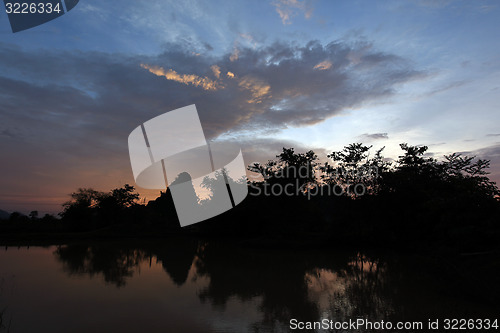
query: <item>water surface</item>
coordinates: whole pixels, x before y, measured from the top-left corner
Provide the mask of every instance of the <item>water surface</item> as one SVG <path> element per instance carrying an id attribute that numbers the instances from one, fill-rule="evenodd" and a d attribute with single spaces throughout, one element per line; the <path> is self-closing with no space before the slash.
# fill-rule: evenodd
<path id="1" fill-rule="evenodd" d="M 0 252 L 0 309 L 2 320 L 1 332 L 185 332 L 288 332 L 290 320 L 315 321 L 326 318 L 338 321 L 361 317 L 372 320 L 413 321 L 447 317 L 468 318 L 490 317 L 498 313 L 498 309 L 474 295 L 453 271 L 443 267 L 436 268 L 429 260 L 413 255 L 376 255 L 358 251 L 292 250 L 274 250 L 252 249 L 220 242 L 178 240 L 171 240 L 128 243 L 120 242 L 106 242 L 73 244 L 43 247 L 5 247 Z"/>

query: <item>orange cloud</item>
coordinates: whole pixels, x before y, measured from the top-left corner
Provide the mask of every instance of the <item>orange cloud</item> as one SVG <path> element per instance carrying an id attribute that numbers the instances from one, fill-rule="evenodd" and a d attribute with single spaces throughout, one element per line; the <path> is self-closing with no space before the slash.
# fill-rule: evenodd
<path id="1" fill-rule="evenodd" d="M 270 89 L 270 85 L 263 81 L 258 79 L 246 76 L 239 82 L 239 86 L 250 91 L 252 95 L 252 99 L 246 101 L 249 103 L 261 103 L 264 97 L 269 97 Z"/>
<path id="2" fill-rule="evenodd" d="M 239 57 L 239 50 L 235 45 L 233 52 L 230 57 L 230 61 L 232 62 L 238 59 Z"/>
<path id="3" fill-rule="evenodd" d="M 275 6 L 276 10 L 280 17 L 284 25 L 291 24 L 291 18 L 296 15 L 297 12 L 300 11 L 304 12 L 304 17 L 309 20 L 312 16 L 312 12 L 313 10 L 311 6 L 310 1 L 304 0 L 305 1 L 293 0 L 277 0 L 272 3 Z"/>
<path id="4" fill-rule="evenodd" d="M 201 77 L 194 74 L 180 74 L 171 69 L 165 70 L 164 68 L 157 66 L 152 66 L 145 64 L 140 64 L 141 67 L 158 76 L 164 77 L 168 80 L 179 82 L 188 85 L 192 85 L 201 87 L 205 90 L 213 90 L 224 89 L 225 87 L 221 82 L 221 80 L 213 80 L 207 77 Z M 238 86 L 246 90 L 250 91 L 252 98 L 246 101 L 248 103 L 261 103 L 265 97 L 270 97 L 270 85 L 263 80 L 248 76 L 244 76 L 238 83 Z M 212 65 L 210 68 L 214 74 L 218 79 L 221 79 L 220 75 L 221 73 L 220 67 L 216 65 Z M 235 78 L 235 73 L 228 71 L 226 75 L 229 78 Z"/>
<path id="5" fill-rule="evenodd" d="M 220 78 L 220 72 L 221 74 L 220 67 L 216 65 L 212 65 L 211 68 L 211 69 L 214 74 L 216 78 Z"/>
<path id="6" fill-rule="evenodd" d="M 326 61 L 323 61 L 314 66 L 314 68 L 312 69 L 326 70 L 331 68 L 332 67 L 332 63 L 330 61 L 324 60 Z"/>
<path id="7" fill-rule="evenodd" d="M 141 67 L 158 76 L 164 77 L 168 80 L 170 80 L 182 83 L 188 85 L 190 84 L 199 87 L 201 87 L 205 90 L 216 90 L 219 88 L 224 88 L 219 83 L 206 77 L 201 77 L 194 74 L 179 74 L 174 70 L 170 69 L 167 71 L 161 67 L 156 66 L 152 66 L 145 64 L 140 64 Z"/>

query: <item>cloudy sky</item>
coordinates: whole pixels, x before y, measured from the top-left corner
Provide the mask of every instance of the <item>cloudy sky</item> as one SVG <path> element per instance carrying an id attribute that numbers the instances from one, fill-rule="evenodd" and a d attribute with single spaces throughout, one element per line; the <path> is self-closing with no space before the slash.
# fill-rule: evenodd
<path id="1" fill-rule="evenodd" d="M 400 153 L 398 144 L 427 145 L 436 158 L 455 151 L 492 159 L 492 179 L 500 180 L 500 4 L 496 1 L 310 1 L 289 0 L 249 1 L 82 0 L 72 11 L 53 21 L 26 31 L 12 33 L 4 10 L 0 14 L 0 209 L 27 212 L 34 209 L 44 212 L 58 212 L 69 193 L 80 187 L 91 187 L 106 191 L 127 183 L 134 184 L 128 153 L 127 140 L 129 133 L 141 123 L 165 112 L 195 103 L 206 135 L 213 142 L 236 142 L 242 147 L 246 163 L 272 158 L 285 146 L 316 150 L 321 157 L 352 142 L 362 142 L 378 148 L 384 146 L 387 157 L 397 158 Z M 145 192 L 150 200 L 157 192 Z"/>

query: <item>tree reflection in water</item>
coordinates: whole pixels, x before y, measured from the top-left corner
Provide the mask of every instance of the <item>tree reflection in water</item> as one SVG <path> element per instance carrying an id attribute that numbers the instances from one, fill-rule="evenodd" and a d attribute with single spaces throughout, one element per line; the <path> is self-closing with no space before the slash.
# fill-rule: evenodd
<path id="1" fill-rule="evenodd" d="M 207 244 L 199 255 L 196 265 L 198 274 L 210 277 L 210 284 L 199 295 L 202 301 L 208 301 L 217 306 L 224 306 L 231 297 L 236 297 L 245 302 L 259 295 L 262 299 L 260 306 L 263 316 L 262 322 L 254 324 L 254 328 L 263 328 L 272 331 L 289 326 L 290 319 L 294 318 L 300 321 L 316 321 L 326 318 L 336 321 L 359 317 L 383 320 L 394 311 L 392 303 L 386 292 L 390 288 L 386 275 L 386 265 L 381 259 L 368 257 L 358 253 L 330 253 L 322 251 L 268 251 L 241 249 L 234 249 L 230 251 L 223 245 Z"/>
<path id="2" fill-rule="evenodd" d="M 165 271 L 178 287 L 186 282 L 198 245 L 197 240 L 170 240 L 166 242 L 152 242 L 145 244 L 128 245 L 103 243 L 90 245 L 74 244 L 59 246 L 54 253 L 56 257 L 63 265 L 63 269 L 70 275 L 87 275 L 91 277 L 102 274 L 105 282 L 120 287 L 125 286 L 127 278 L 131 278 L 142 262 L 155 260 L 160 263 Z"/>
<path id="3" fill-rule="evenodd" d="M 204 277 L 208 284 L 197 293 L 201 302 L 210 304 L 222 311 L 235 299 L 242 303 L 255 304 L 261 315 L 261 320 L 250 325 L 248 331 L 286 331 L 292 318 L 302 321 L 316 321 L 326 318 L 336 321 L 343 321 L 361 317 L 375 321 L 422 320 L 447 316 L 483 317 L 498 310 L 480 300 L 471 301 L 466 298 L 464 290 L 446 289 L 445 275 L 433 270 L 428 261 L 420 261 L 414 257 L 391 255 L 382 256 L 364 253 L 311 250 L 284 250 L 252 249 L 221 242 L 209 242 L 190 239 L 174 239 L 127 246 L 117 245 L 67 245 L 58 247 L 55 254 L 67 273 L 92 276 L 101 274 L 106 282 L 123 288 L 142 262 L 155 260 L 161 263 L 163 269 L 177 286 L 181 286 L 187 281 L 190 270 L 195 277 Z"/>
<path id="4" fill-rule="evenodd" d="M 306 280 L 308 284 L 309 296 L 318 307 L 322 318 L 327 318 L 337 321 L 348 321 L 349 319 L 362 317 L 372 320 L 387 320 L 389 316 L 395 312 L 393 302 L 389 294 L 392 290 L 387 275 L 387 264 L 379 258 L 358 253 L 348 256 L 348 260 L 340 265 L 320 268 L 316 268 L 306 273 Z"/>
<path id="5" fill-rule="evenodd" d="M 55 252 L 56 257 L 63 265 L 63 269 L 70 275 L 87 275 L 91 277 L 98 275 L 102 275 L 106 283 L 114 284 L 118 287 L 123 287 L 126 283 L 126 278 L 133 276 L 134 271 L 138 268 L 145 255 L 143 251 L 132 248 L 126 248 L 103 244 L 87 246 L 89 245 L 71 244 L 72 245 L 59 246 Z"/>

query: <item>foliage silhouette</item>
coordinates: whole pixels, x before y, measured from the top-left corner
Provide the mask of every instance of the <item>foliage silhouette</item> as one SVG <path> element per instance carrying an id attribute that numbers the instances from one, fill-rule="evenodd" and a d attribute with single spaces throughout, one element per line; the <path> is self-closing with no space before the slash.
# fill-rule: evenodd
<path id="1" fill-rule="evenodd" d="M 90 188 L 80 188 L 78 191 L 71 194 L 71 200 L 63 204 L 63 210 L 60 214 L 63 221 L 70 223 L 73 230 L 80 231 L 93 229 L 108 226 L 113 224 L 130 222 L 132 217 L 137 215 L 136 213 L 141 210 L 137 202 L 139 198 L 139 194 L 135 192 L 135 188 L 128 184 L 126 184 L 121 188 L 114 189 L 107 193 L 94 190 Z"/>
<path id="2" fill-rule="evenodd" d="M 225 213 L 202 222 L 181 229 L 169 188 L 147 204 L 140 204 L 135 188 L 127 184 L 107 193 L 84 187 L 71 194 L 71 200 L 64 204 L 60 221 L 48 215 L 40 219 L 33 211 L 30 218 L 13 212 L 8 220 L 0 223 L 1 230 L 13 232 L 46 231 L 68 232 L 97 231 L 102 235 L 161 235 L 167 233 L 187 233 L 257 239 L 264 244 L 272 244 L 277 241 L 299 244 L 390 246 L 423 246 L 430 245 L 450 247 L 460 252 L 490 251 L 500 248 L 500 190 L 488 177 L 489 161 L 454 153 L 439 160 L 428 156 L 428 147 L 400 144 L 403 153 L 395 162 L 383 157 L 383 148 L 370 155 L 371 146 L 354 143 L 328 155 L 329 161 L 321 163 L 313 151 L 300 153 L 291 148 L 285 148 L 272 160 L 262 164 L 254 163 L 247 168 L 258 175 L 248 182 L 249 195 L 243 202 Z M 201 185 L 211 193 L 207 198 L 198 198 L 193 187 L 190 196 L 202 208 L 214 203 L 218 197 L 216 192 L 226 188 L 214 188 L 224 180 L 222 173 L 216 173 L 214 178 L 205 178 Z M 242 181 L 230 179 L 226 181 L 238 183 Z"/>
<path id="3" fill-rule="evenodd" d="M 305 153 L 295 153 L 293 148 L 283 148 L 282 153 L 276 156 L 279 160 L 269 160 L 266 164 L 257 163 L 247 166 L 249 170 L 260 174 L 265 182 L 260 184 L 280 185 L 284 186 L 288 184 L 293 185 L 293 191 L 299 189 L 303 191 L 317 182 L 316 173 L 318 162 L 318 156 L 311 150 Z M 257 182 L 253 185 L 259 185 Z"/>

